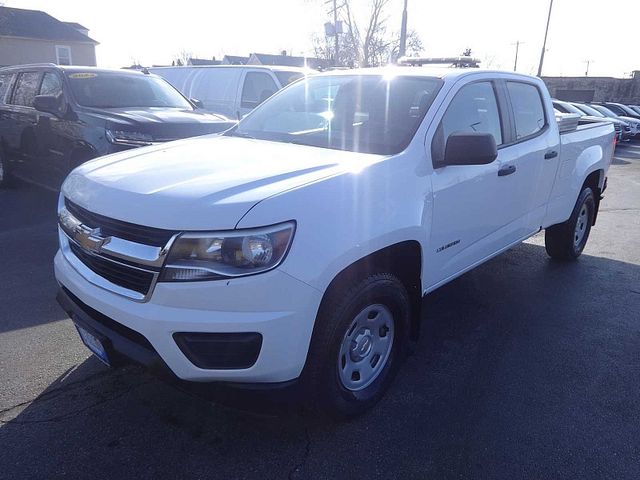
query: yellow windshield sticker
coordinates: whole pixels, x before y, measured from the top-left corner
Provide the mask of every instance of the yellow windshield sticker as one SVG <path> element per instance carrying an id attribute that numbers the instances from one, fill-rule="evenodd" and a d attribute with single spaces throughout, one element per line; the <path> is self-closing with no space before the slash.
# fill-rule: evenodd
<path id="1" fill-rule="evenodd" d="M 82 72 L 78 72 L 80 73 L 75 73 L 69 74 L 69 78 L 78 79 L 89 78 L 93 78 L 97 76 L 97 74 L 96 73 Z"/>

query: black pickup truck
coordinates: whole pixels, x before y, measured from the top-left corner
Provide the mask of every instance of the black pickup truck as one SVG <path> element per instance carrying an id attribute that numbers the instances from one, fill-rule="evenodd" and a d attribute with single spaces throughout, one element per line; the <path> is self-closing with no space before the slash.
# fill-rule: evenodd
<path id="1" fill-rule="evenodd" d="M 49 188 L 58 189 L 66 176 L 73 168 L 90 159 L 123 150 L 172 140 L 224 131 L 237 123 L 220 116 L 202 112 L 167 82 L 161 78 L 143 71 L 110 70 L 87 67 L 62 67 L 50 64 L 17 66 L 0 69 L 0 186 L 6 184 L 14 176 Z"/>

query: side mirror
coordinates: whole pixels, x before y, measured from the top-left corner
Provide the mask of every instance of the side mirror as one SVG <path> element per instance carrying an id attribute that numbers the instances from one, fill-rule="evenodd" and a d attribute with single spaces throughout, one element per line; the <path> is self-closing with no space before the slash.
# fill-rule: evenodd
<path id="1" fill-rule="evenodd" d="M 50 95 L 39 95 L 34 98 L 33 106 L 37 110 L 43 112 L 49 113 L 58 116 L 61 114 L 60 109 L 60 98 L 56 96 Z"/>
<path id="2" fill-rule="evenodd" d="M 445 150 L 444 165 L 484 165 L 493 162 L 497 156 L 497 146 L 493 135 L 485 133 L 465 132 L 452 133 L 448 138 Z"/>
<path id="3" fill-rule="evenodd" d="M 190 101 L 196 108 L 201 109 L 204 107 L 204 106 L 201 100 L 193 98 L 191 98 Z"/>

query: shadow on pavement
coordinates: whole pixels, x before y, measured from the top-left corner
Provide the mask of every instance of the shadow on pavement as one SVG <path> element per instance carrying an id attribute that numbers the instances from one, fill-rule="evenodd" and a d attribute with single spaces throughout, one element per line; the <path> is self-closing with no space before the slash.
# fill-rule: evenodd
<path id="1" fill-rule="evenodd" d="M 212 478 L 564 478 L 639 478 L 640 390 L 638 346 L 640 339 L 640 266 L 588 255 L 569 265 L 548 260 L 542 246 L 523 244 L 436 291 L 425 299 L 421 341 L 417 353 L 408 359 L 391 391 L 371 413 L 347 423 L 328 424 L 293 413 L 276 416 L 237 411 L 181 392 L 134 367 L 111 371 L 99 367 L 93 357 L 59 378 L 32 402 L 0 413 L 0 464 L 6 478 Z M 260 398 L 252 399 L 259 410 Z"/>
<path id="2" fill-rule="evenodd" d="M 56 290 L 56 284 L 53 273 L 53 258 L 57 249 L 57 237 L 56 216 L 57 194 L 34 186 L 19 183 L 11 188 L 0 191 L 0 261 L 2 276 L 2 305 L 0 309 L 0 333 L 34 326 L 67 318 L 53 300 Z"/>

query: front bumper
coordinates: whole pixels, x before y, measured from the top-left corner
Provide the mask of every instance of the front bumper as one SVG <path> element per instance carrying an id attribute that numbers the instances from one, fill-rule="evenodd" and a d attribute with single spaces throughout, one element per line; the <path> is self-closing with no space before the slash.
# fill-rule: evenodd
<path id="1" fill-rule="evenodd" d="M 158 283 L 148 302 L 139 303 L 106 290 L 86 280 L 59 251 L 55 258 L 55 275 L 62 288 L 58 300 L 78 323 L 105 339 L 117 356 L 127 357 L 153 368 L 167 369 L 179 379 L 198 382 L 269 383 L 287 382 L 300 376 L 305 362 L 315 319 L 321 298 L 321 292 L 277 269 L 260 275 L 220 281 L 179 283 Z M 190 361 L 175 341 L 174 334 L 183 332 L 214 333 L 259 333 L 263 339 L 256 362 L 248 368 L 218 370 L 201 368 Z"/>

